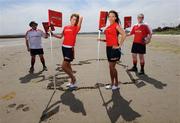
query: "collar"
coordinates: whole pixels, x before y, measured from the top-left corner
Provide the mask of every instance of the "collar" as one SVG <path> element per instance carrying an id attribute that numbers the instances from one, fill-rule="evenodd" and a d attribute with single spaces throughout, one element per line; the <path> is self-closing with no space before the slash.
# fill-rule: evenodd
<path id="1" fill-rule="evenodd" d="M 144 25 L 144 22 L 140 23 L 137 23 L 138 26 Z"/>

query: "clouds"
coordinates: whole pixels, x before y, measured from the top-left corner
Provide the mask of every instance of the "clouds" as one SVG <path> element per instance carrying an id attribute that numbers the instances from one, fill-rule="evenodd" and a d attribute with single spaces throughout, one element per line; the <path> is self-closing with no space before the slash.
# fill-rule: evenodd
<path id="1" fill-rule="evenodd" d="M 141 12 L 145 14 L 145 20 L 153 27 L 161 26 L 164 24 L 168 25 L 173 24 L 178 24 L 180 19 L 179 12 L 180 14 L 179 5 L 180 5 L 179 0 L 145 0 L 147 1 L 141 0 L 98 0 L 100 1 L 94 0 L 38 0 L 40 1 L 31 0 L 27 2 L 22 0 L 0 0 L 0 8 L 1 6 L 0 15 L 0 35 L 5 34 L 14 34 L 23 33 L 29 28 L 28 23 L 32 20 L 36 20 L 39 24 L 40 28 L 42 28 L 41 23 L 43 21 L 47 21 L 47 10 L 50 9 L 61 11 L 63 12 L 63 25 L 67 25 L 69 22 L 69 18 L 72 13 L 77 12 L 81 14 L 84 18 L 81 32 L 97 31 L 99 14 L 99 10 L 109 10 L 113 9 L 119 12 L 122 21 L 123 17 L 127 15 L 133 16 L 133 23 L 136 23 L 136 15 Z M 56 30 L 59 32 L 61 29 Z"/>

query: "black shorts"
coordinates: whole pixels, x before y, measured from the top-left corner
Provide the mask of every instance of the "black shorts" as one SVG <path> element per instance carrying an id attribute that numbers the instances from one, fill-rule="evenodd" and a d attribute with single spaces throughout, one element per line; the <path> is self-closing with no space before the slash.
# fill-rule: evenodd
<path id="1" fill-rule="evenodd" d="M 120 49 L 114 49 L 111 47 L 106 47 L 106 51 L 107 57 L 109 62 L 114 62 L 119 61 L 121 57 L 121 53 Z"/>
<path id="2" fill-rule="evenodd" d="M 146 45 L 141 44 L 137 43 L 133 43 L 132 46 L 131 53 L 142 54 L 146 54 Z"/>
<path id="3" fill-rule="evenodd" d="M 43 49 L 30 49 L 30 52 L 31 56 L 40 55 L 44 54 L 44 53 Z"/>
<path id="4" fill-rule="evenodd" d="M 64 59 L 64 61 L 71 62 L 73 61 L 74 57 L 74 48 L 67 48 L 62 46 L 62 51 Z"/>

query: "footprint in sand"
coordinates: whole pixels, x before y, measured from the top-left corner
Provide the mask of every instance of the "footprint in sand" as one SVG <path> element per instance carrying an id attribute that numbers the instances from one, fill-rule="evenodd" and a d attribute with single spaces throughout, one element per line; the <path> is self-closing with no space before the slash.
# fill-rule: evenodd
<path id="1" fill-rule="evenodd" d="M 8 110 L 7 108 L 6 113 L 10 113 L 12 108 L 15 108 L 16 104 L 14 102 L 13 104 L 9 104 L 8 106 Z"/>
<path id="2" fill-rule="evenodd" d="M 15 108 L 16 110 L 19 110 L 22 109 L 23 112 L 26 112 L 29 111 L 31 109 L 27 106 L 27 104 L 19 104 L 18 106 L 16 103 L 13 103 L 8 105 L 8 108 L 7 111 L 5 112 L 10 113 L 12 110 L 9 110 Z M 17 106 L 17 107 L 16 106 Z M 16 107 L 16 108 L 15 108 Z"/>
<path id="3" fill-rule="evenodd" d="M 8 107 L 10 108 L 14 108 L 16 105 L 14 102 L 13 104 L 9 104 Z"/>
<path id="4" fill-rule="evenodd" d="M 80 64 L 91 64 L 91 62 L 87 61 L 79 61 Z"/>
<path id="5" fill-rule="evenodd" d="M 31 109 L 28 107 L 26 107 L 22 109 L 24 112 L 29 111 Z"/>
<path id="6" fill-rule="evenodd" d="M 26 107 L 26 104 L 19 104 L 16 108 L 16 110 L 22 109 L 25 105 Z"/>

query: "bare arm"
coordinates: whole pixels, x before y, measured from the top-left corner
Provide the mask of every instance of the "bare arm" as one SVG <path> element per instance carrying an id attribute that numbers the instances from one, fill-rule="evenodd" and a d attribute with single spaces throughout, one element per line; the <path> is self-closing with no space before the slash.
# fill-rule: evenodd
<path id="1" fill-rule="evenodd" d="M 99 39 L 98 37 L 97 41 L 106 42 L 106 40 L 104 39 Z"/>
<path id="2" fill-rule="evenodd" d="M 126 34 L 124 30 L 119 26 L 116 27 L 117 31 L 121 34 L 121 40 L 119 40 L 119 49 L 121 47 L 126 37 Z"/>
<path id="3" fill-rule="evenodd" d="M 63 38 L 63 34 L 56 35 L 52 33 L 51 33 L 53 37 L 60 39 Z"/>
<path id="4" fill-rule="evenodd" d="M 147 35 L 145 43 L 148 44 L 151 42 L 152 34 L 148 34 L 148 37 Z"/>
<path id="5" fill-rule="evenodd" d="M 43 38 L 47 39 L 48 37 L 48 33 L 43 33 L 45 32 L 41 31 L 42 35 Z"/>
<path id="6" fill-rule="evenodd" d="M 151 42 L 152 34 L 152 30 L 151 29 L 147 24 L 148 31 L 149 29 L 149 34 L 147 35 L 145 43 L 148 44 Z"/>
<path id="7" fill-rule="evenodd" d="M 128 37 L 133 35 L 134 33 L 134 26 L 129 33 L 125 35 Z"/>
<path id="8" fill-rule="evenodd" d="M 51 30 L 50 33 L 51 33 L 53 37 L 60 39 L 63 38 L 64 34 L 64 28 L 62 32 L 62 33 L 58 35 L 53 34 L 53 32 Z"/>
<path id="9" fill-rule="evenodd" d="M 125 35 L 128 37 L 133 35 L 129 33 Z"/>
<path id="10" fill-rule="evenodd" d="M 30 51 L 28 39 L 28 35 L 27 34 L 29 33 L 27 32 L 25 36 L 26 45 L 28 53 Z"/>
<path id="11" fill-rule="evenodd" d="M 81 28 L 82 23 L 83 19 L 82 15 L 79 19 L 79 21 L 77 25 L 77 26 Z"/>

